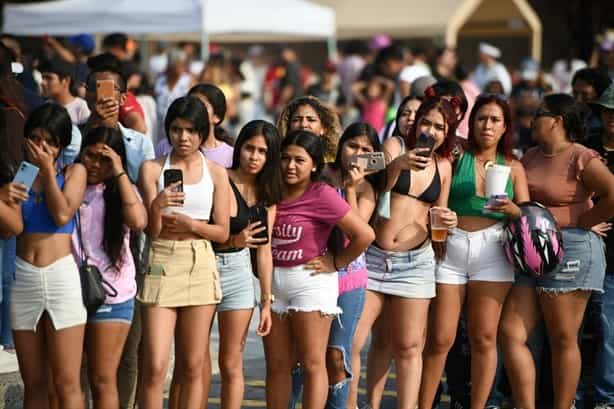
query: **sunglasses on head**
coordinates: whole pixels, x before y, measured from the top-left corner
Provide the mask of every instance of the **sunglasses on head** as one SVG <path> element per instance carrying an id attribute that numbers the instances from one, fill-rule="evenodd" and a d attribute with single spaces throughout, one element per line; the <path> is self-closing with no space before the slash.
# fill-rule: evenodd
<path id="1" fill-rule="evenodd" d="M 482 93 L 478 95 L 477 99 L 495 99 L 499 101 L 507 103 L 508 99 L 505 95 L 497 93 Z"/>

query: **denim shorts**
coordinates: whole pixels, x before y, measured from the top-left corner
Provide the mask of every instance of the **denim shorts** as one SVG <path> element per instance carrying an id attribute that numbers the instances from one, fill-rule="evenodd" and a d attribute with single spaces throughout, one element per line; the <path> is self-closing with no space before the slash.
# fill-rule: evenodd
<path id="1" fill-rule="evenodd" d="M 249 249 L 245 248 L 235 252 L 216 252 L 216 263 L 220 278 L 222 293 L 222 297 L 221 301 L 217 306 L 217 311 L 228 311 L 246 309 L 253 309 L 256 304 L 255 292 L 252 278 L 253 276 L 251 263 Z"/>
<path id="2" fill-rule="evenodd" d="M 603 292 L 606 265 L 605 254 L 605 246 L 601 238 L 596 234 L 588 230 L 577 228 L 564 228 L 562 230 L 563 245 L 565 253 L 561 263 L 554 272 L 536 279 L 516 272 L 515 285 L 531 287 L 535 287 L 541 291 L 557 293 L 570 292 L 576 290 L 588 290 Z"/>
<path id="3" fill-rule="evenodd" d="M 362 312 L 365 300 L 365 288 L 358 288 L 353 290 L 345 292 L 338 297 L 337 304 L 343 311 L 338 320 L 334 320 L 331 327 L 329 338 L 328 347 L 339 349 L 343 355 L 345 369 L 349 379 L 352 377 L 351 364 L 351 354 L 354 335 Z"/>
<path id="4" fill-rule="evenodd" d="M 426 299 L 435 297 L 435 259 L 433 250 L 429 240 L 424 246 L 414 250 L 400 252 L 384 250 L 375 245 L 371 245 L 367 250 L 366 255 L 368 274 L 368 289 L 379 293 L 408 298 Z"/>
<path id="5" fill-rule="evenodd" d="M 130 325 L 132 322 L 134 314 L 134 298 L 116 304 L 103 304 L 95 313 L 88 316 L 88 323 L 96 323 L 111 322 L 124 323 Z"/>

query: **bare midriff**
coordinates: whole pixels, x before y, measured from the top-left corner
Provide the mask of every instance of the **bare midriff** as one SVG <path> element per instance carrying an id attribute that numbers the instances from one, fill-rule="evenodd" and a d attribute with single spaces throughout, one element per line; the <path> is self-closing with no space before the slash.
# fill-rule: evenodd
<path id="1" fill-rule="evenodd" d="M 44 267 L 49 265 L 62 258 L 71 254 L 71 234 L 64 233 L 60 234 L 36 233 L 26 233 L 19 236 L 17 243 L 17 256 L 28 263 L 37 267 Z"/>
<path id="2" fill-rule="evenodd" d="M 428 236 L 428 212 L 430 204 L 422 202 L 414 198 L 392 192 L 390 200 L 390 219 L 379 218 L 375 224 L 376 244 L 384 250 L 391 251 L 406 251 L 415 248 L 424 242 Z"/>

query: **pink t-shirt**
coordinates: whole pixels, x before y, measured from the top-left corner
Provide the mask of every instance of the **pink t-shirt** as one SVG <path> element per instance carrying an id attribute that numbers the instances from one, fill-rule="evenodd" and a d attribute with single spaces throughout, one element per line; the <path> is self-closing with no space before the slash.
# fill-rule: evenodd
<path id="1" fill-rule="evenodd" d="M 106 296 L 105 304 L 118 304 L 129 300 L 136 295 L 135 266 L 131 252 L 129 240 L 130 230 L 125 226 L 122 241 L 122 246 L 118 263 L 119 269 L 112 266 L 111 261 L 103 248 L 105 203 L 103 198 L 104 184 L 87 185 L 83 202 L 79 210 L 83 241 L 83 248 L 88 257 L 88 263 L 97 266 L 103 276 L 118 292 L 116 297 Z M 78 264 L 80 264 L 81 256 L 76 228 L 72 236 L 73 253 Z M 134 187 L 135 191 L 139 196 L 136 187 Z"/>
<path id="2" fill-rule="evenodd" d="M 328 239 L 332 230 L 337 222 L 345 216 L 350 210 L 349 204 L 331 187 L 323 183 L 317 182 L 311 184 L 300 198 L 282 202 L 277 205 L 276 218 L 272 233 L 272 251 L 274 267 L 291 267 L 303 264 L 315 257 L 322 255 L 326 252 Z"/>

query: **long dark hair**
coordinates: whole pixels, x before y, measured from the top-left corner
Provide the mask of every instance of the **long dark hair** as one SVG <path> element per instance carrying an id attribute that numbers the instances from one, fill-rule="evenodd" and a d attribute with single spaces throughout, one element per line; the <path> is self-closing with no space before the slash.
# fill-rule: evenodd
<path id="1" fill-rule="evenodd" d="M 227 110 L 227 105 L 225 96 L 222 90 L 214 84 L 206 83 L 202 83 L 195 85 L 189 90 L 188 95 L 197 97 L 199 95 L 204 97 L 208 101 L 212 108 L 215 115 L 219 118 L 219 123 L 211 124 L 214 128 L 214 136 L 215 138 L 232 146 L 233 144 L 233 140 L 226 130 L 220 125 L 224 120 Z"/>
<path id="2" fill-rule="evenodd" d="M 399 121 L 406 104 L 410 101 L 415 100 L 420 101 L 421 104 L 423 100 L 423 99 L 418 97 L 414 95 L 411 95 L 407 96 L 402 100 L 396 113 L 394 125 L 393 135 L 398 136 L 402 136 L 400 130 L 399 125 Z"/>
<path id="3" fill-rule="evenodd" d="M 275 126 L 267 121 L 261 120 L 254 120 L 247 123 L 240 131 L 235 144 L 231 169 L 237 170 L 240 165 L 240 152 L 244 144 L 254 137 L 262 135 L 265 140 L 267 147 L 266 161 L 263 168 L 256 176 L 256 194 L 258 203 L 267 207 L 280 202 L 281 200 L 282 181 L 280 169 L 280 136 Z"/>
<path id="4" fill-rule="evenodd" d="M 481 94 L 476 99 L 473 107 L 470 113 L 469 120 L 469 130 L 467 142 L 469 149 L 474 152 L 478 149 L 475 137 L 475 124 L 474 124 L 478 111 L 484 106 L 488 104 L 496 104 L 502 111 L 506 129 L 498 143 L 497 148 L 497 152 L 501 153 L 505 158 L 510 159 L 515 157 L 512 151 L 514 147 L 513 132 L 513 128 L 511 116 L 511 111 L 509 105 L 502 95 L 496 94 Z"/>
<path id="5" fill-rule="evenodd" d="M 413 149 L 416 144 L 418 127 L 421 119 L 432 110 L 436 110 L 441 113 L 448 128 L 444 141 L 441 146 L 439 146 L 435 152 L 440 156 L 451 159 L 453 150 L 456 142 L 456 131 L 458 122 L 454 107 L 455 100 L 449 101 L 443 98 L 436 97 L 425 99 L 417 111 L 415 120 L 407 135 L 404 139 L 408 149 Z"/>
<path id="6" fill-rule="evenodd" d="M 320 180 L 321 174 L 324 166 L 325 142 L 323 139 L 311 132 L 302 130 L 296 130 L 289 133 L 282 142 L 281 149 L 282 151 L 290 145 L 295 145 L 304 149 L 309 155 L 314 163 L 316 170 L 311 173 L 311 180 L 316 181 Z"/>
<path id="7" fill-rule="evenodd" d="M 342 171 L 342 149 L 345 143 L 354 138 L 362 136 L 366 136 L 374 151 L 375 152 L 381 152 L 381 145 L 377 131 L 369 124 L 364 122 L 356 122 L 349 125 L 343 133 L 339 141 L 338 146 L 337 154 L 333 163 L 329 164 L 330 168 L 336 171 Z M 383 171 L 368 175 L 364 178 L 371 184 L 375 192 L 379 191 L 383 186 L 385 178 L 385 173 Z"/>
<path id="8" fill-rule="evenodd" d="M 104 220 L 104 224 L 103 247 L 113 266 L 118 269 L 122 266 L 119 265 L 123 243 L 124 227 L 124 219 L 121 195 L 117 178 L 111 177 L 103 182 L 105 186 L 103 196 L 105 205 Z M 87 147 L 98 143 L 102 143 L 107 145 L 119 155 L 125 168 L 127 163 L 125 148 L 121 131 L 115 128 L 101 127 L 97 127 L 89 130 L 82 143 L 81 152 L 78 159 L 81 162 L 81 155 Z"/>
<path id="9" fill-rule="evenodd" d="M 585 104 L 578 102 L 571 96 L 567 94 L 559 93 L 557 94 L 551 94 L 544 97 L 543 101 L 548 111 L 555 115 L 563 117 L 563 126 L 566 131 L 568 139 L 573 142 L 580 142 L 585 140 L 586 124 L 585 119 L 588 113 L 588 108 Z"/>

